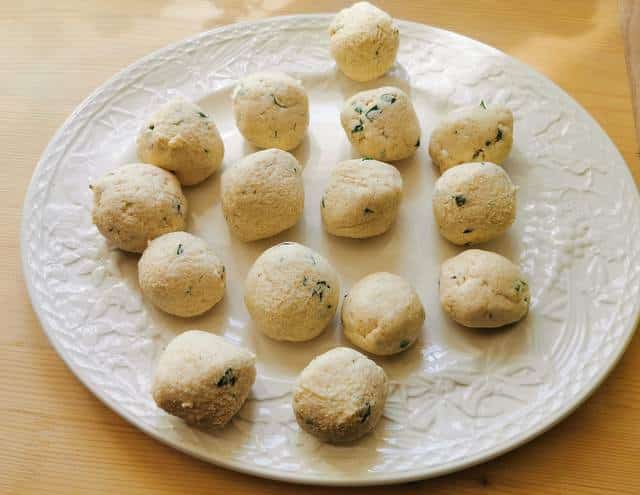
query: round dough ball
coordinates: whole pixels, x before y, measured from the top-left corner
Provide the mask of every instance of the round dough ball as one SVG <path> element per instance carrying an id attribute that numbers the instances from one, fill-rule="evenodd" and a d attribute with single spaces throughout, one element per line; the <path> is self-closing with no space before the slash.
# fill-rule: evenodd
<path id="1" fill-rule="evenodd" d="M 384 11 L 367 2 L 358 2 L 348 8 L 342 10 L 334 18 L 329 28 L 331 53 L 341 71 L 350 78 L 357 81 L 369 81 L 384 75 L 392 66 L 395 62 L 399 44 L 399 30 L 392 18 Z"/>
<path id="2" fill-rule="evenodd" d="M 285 242 L 268 249 L 257 259 L 247 275 L 245 286 L 245 304 L 258 329 L 273 339 L 288 341 L 304 341 L 312 339 L 321 333 L 334 317 L 340 299 L 340 285 L 338 275 L 334 268 L 320 255 L 306 246 L 291 242 Z"/>
<path id="3" fill-rule="evenodd" d="M 300 165 L 293 155 L 278 149 L 269 149 L 246 156 L 223 173 L 221 181 L 221 199 L 224 215 L 230 230 L 243 241 L 251 241 L 271 237 L 295 225 L 302 215 L 304 207 L 304 189 Z"/>
<path id="4" fill-rule="evenodd" d="M 143 293 L 155 306 L 168 313 L 183 317 L 189 317 L 201 314 L 210 309 L 223 298 L 225 290 L 225 267 L 204 240 L 186 232 L 174 232 L 159 237 L 150 242 L 139 261 L 138 266 L 139 285 Z"/>
<path id="5" fill-rule="evenodd" d="M 517 188 L 512 182 L 507 173 L 499 166 L 488 162 L 463 164 L 448 170 L 436 181 L 432 200 L 434 213 L 441 235 L 451 242 L 458 245 L 470 245 L 485 242 L 495 238 L 502 234 L 511 226 L 515 219 L 517 202 L 516 197 Z"/>
<path id="6" fill-rule="evenodd" d="M 309 122 L 309 111 L 308 98 L 305 90 L 300 81 L 296 80 L 284 73 L 276 72 L 263 72 L 253 74 L 241 80 L 234 90 L 232 97 L 232 103 L 236 124 L 242 135 L 255 146 L 261 148 L 278 148 L 284 150 L 291 150 L 297 147 L 304 138 Z"/>
<path id="7" fill-rule="evenodd" d="M 357 282 L 345 298 L 342 307 L 341 318 L 345 336 L 353 344 L 372 354 L 381 355 L 389 355 L 399 353 L 410 347 L 420 335 L 425 318 L 425 311 L 415 290 L 400 276 L 384 272 L 369 274 Z"/>
<path id="8" fill-rule="evenodd" d="M 462 163 L 487 161 L 500 164 L 506 159 L 511 150 L 513 141 L 513 114 L 506 106 L 499 104 L 493 104 L 489 106 L 483 104 L 459 108 L 448 114 L 436 129 L 432 132 L 429 145 L 429 154 L 434 164 L 439 167 L 441 172 Z"/>
<path id="9" fill-rule="evenodd" d="M 338 347 L 314 358 L 300 374 L 294 391 L 292 404 L 296 419 L 301 429 L 326 442 L 338 443 L 356 440 L 373 430 L 381 417 L 388 393 L 388 384 L 386 374 L 382 368 L 362 354 L 350 348 Z"/>
<path id="10" fill-rule="evenodd" d="M 375 160 L 354 159 L 341 162 L 333 171 L 321 202 L 322 220 L 328 232 L 337 236 L 355 238 L 366 238 L 381 234 L 388 230 L 396 218 L 402 194 L 402 177 L 395 167 Z"/>
<path id="11" fill-rule="evenodd" d="M 171 341 L 160 357 L 156 368 L 152 386 L 152 395 L 157 405 L 170 414 L 181 418 L 188 423 L 204 427 L 215 427 L 224 426 L 241 408 L 248 396 L 256 376 L 255 357 L 251 352 L 227 342 L 224 338 L 204 331 L 193 330 L 182 333 Z"/>
<path id="12" fill-rule="evenodd" d="M 475 249 L 470 249 L 444 262 L 441 267 L 440 280 L 440 302 L 445 312 L 455 321 L 464 326 L 478 328 L 491 328 L 498 327 L 518 321 L 527 314 L 530 300 L 529 287 L 519 267 L 506 258 L 493 252 Z"/>
<path id="13" fill-rule="evenodd" d="M 224 145 L 216 125 L 200 107 L 181 98 L 177 98 L 169 102 L 152 115 L 138 135 L 137 144 L 138 157 L 141 161 L 153 164 L 170 171 L 174 172 L 181 184 L 187 186 L 196 184 L 203 181 L 220 168 L 224 154 Z"/>
<path id="14" fill-rule="evenodd" d="M 383 87 L 361 92 L 354 95 L 346 101 L 341 112 L 341 124 L 349 140 L 358 151 L 361 156 L 383 161 L 397 161 L 412 156 L 420 144 L 421 131 L 418 119 L 410 99 L 401 89 L 393 87 Z"/>
<path id="15" fill-rule="evenodd" d="M 92 213 L 93 222 L 102 235 L 122 250 L 140 253 L 147 247 L 148 241 L 168 232 L 184 230 L 186 223 L 187 201 L 175 176 L 165 170 L 149 164 L 134 163 L 122 166 L 106 174 L 89 187 L 93 190 L 94 202 Z"/>

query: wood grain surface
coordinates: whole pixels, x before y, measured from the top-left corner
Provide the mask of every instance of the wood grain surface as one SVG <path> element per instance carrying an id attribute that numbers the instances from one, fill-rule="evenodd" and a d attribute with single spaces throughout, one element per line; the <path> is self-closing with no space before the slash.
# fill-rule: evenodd
<path id="1" fill-rule="evenodd" d="M 68 114 L 94 89 L 120 69 L 156 49 L 200 31 L 241 20 L 304 12 L 335 11 L 350 2 L 307 0 L 185 0 L 90 0 L 24 1 L 0 0 L 0 125 L 2 226 L 0 233 L 0 304 L 6 313 L 0 335 L 0 451 L 0 494 L 198 494 L 223 493 L 316 494 L 348 492 L 344 489 L 306 488 L 244 476 L 197 461 L 146 436 L 104 406 L 73 376 L 48 343 L 31 308 L 21 273 L 19 250 L 19 225 L 24 194 L 39 155 Z M 619 18 L 619 5 L 615 0 L 541 0 L 534 2 L 499 2 L 492 0 L 376 1 L 394 16 L 450 29 L 492 45 L 533 66 L 561 86 L 596 118 L 621 151 L 638 183 L 640 167 Z M 592 397 L 565 421 L 530 443 L 491 462 L 442 478 L 395 487 L 348 490 L 372 495 L 385 492 L 409 494 L 640 494 L 640 336 L 636 336 L 618 366 Z M 638 49 L 631 46 L 640 38 L 637 1 L 620 1 L 628 7 L 621 23 L 626 27 L 630 61 L 638 71 Z"/>

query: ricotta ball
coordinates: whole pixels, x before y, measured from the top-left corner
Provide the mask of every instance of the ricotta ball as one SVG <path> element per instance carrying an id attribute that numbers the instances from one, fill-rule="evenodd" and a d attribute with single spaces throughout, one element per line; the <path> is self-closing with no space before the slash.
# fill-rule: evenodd
<path id="1" fill-rule="evenodd" d="M 269 149 L 246 156 L 223 173 L 221 181 L 221 199 L 224 216 L 231 232 L 243 241 L 252 241 L 273 236 L 295 225 L 302 215 L 304 207 L 304 189 L 300 165 L 293 155 L 278 149 Z"/>
<path id="2" fill-rule="evenodd" d="M 349 140 L 361 156 L 382 161 L 394 161 L 404 159 L 413 155 L 420 144 L 421 129 L 418 119 L 410 99 L 406 93 L 398 88 L 387 86 L 357 93 L 347 100 L 343 106 L 340 117 L 342 126 Z"/>
<path id="3" fill-rule="evenodd" d="M 192 330 L 183 333 L 173 339 L 159 358 L 152 384 L 152 395 L 157 405 L 168 413 L 181 418 L 187 423 L 203 427 L 220 427 L 225 425 L 241 408 L 248 396 L 256 377 L 255 356 L 249 351 L 231 344 L 223 338 L 204 331 Z"/>
<path id="4" fill-rule="evenodd" d="M 470 245 L 489 241 L 503 234 L 515 221 L 517 204 L 516 197 L 517 187 L 513 184 L 507 173 L 500 166 L 487 162 L 463 164 L 449 169 L 436 181 L 432 200 L 433 210 L 441 235 L 451 242 L 458 245 Z"/>
<path id="5" fill-rule="evenodd" d="M 126 251 L 140 253 L 147 247 L 148 241 L 168 232 L 184 230 L 186 223 L 187 201 L 182 191 L 180 184 L 174 175 L 161 168 L 148 164 L 135 163 L 122 166 L 109 172 L 90 186 L 93 192 L 92 220 L 102 235 L 119 248 Z"/>
<path id="6" fill-rule="evenodd" d="M 434 164 L 443 172 L 450 168 L 463 163 L 486 161 L 501 164 L 507 157 L 511 151 L 513 140 L 513 115 L 510 109 L 500 104 L 487 105 L 483 104 L 463 107 L 453 111 L 438 125 L 431 135 L 429 146 L 429 154 Z"/>
<path id="7" fill-rule="evenodd" d="M 163 235 L 151 241 L 138 262 L 139 284 L 143 294 L 157 307 L 166 312 L 180 317 L 189 317 L 201 314 L 210 309 L 223 298 L 225 290 L 225 267 L 204 240 L 186 232 L 176 232 Z"/>
<path id="8" fill-rule="evenodd" d="M 362 437 L 374 429 L 382 414 L 388 393 L 388 384 L 386 374 L 382 368 L 362 354 L 350 348 L 337 347 L 313 359 L 300 375 L 294 391 L 292 404 L 296 419 L 301 429 L 323 441 L 333 443 L 349 442 Z"/>
<path id="9" fill-rule="evenodd" d="M 199 106 L 182 98 L 177 98 L 166 104 L 150 117 L 138 135 L 137 144 L 138 157 L 141 161 L 153 164 L 170 171 L 174 172 L 181 184 L 187 186 L 193 185 L 203 181 L 220 168 L 224 154 L 224 145 L 215 123 Z"/>
<path id="10" fill-rule="evenodd" d="M 444 310 L 453 320 L 462 325 L 475 328 L 494 328 L 517 322 L 527 314 L 530 300 L 529 286 L 519 267 L 506 258 L 493 252 L 475 249 L 470 249 L 444 262 L 441 267 L 440 280 L 440 301 Z"/>
<path id="11" fill-rule="evenodd" d="M 275 340 L 294 341 L 304 341 L 312 339 L 321 333 L 334 317 L 340 298 L 340 284 L 337 272 L 324 258 L 310 248 L 297 243 L 285 242 L 268 249 L 257 259 L 247 275 L 245 286 L 245 304 L 251 317 L 259 330 Z"/>
<path id="12" fill-rule="evenodd" d="M 402 195 L 402 178 L 396 167 L 374 160 L 355 159 L 341 162 L 332 173 L 321 201 L 321 215 L 326 230 L 333 235 L 352 238 L 366 238 L 385 233 L 393 223 L 397 215 Z"/>
<path id="13" fill-rule="evenodd" d="M 395 62 L 399 46 L 399 30 L 392 18 L 384 11 L 367 2 L 359 2 L 339 12 L 334 18 L 329 28 L 331 54 L 340 70 L 348 77 L 357 81 L 370 81 L 383 75 L 392 67 Z"/>
<path id="14" fill-rule="evenodd" d="M 425 311 L 415 289 L 399 275 L 383 272 L 368 275 L 357 282 L 345 298 L 342 306 L 341 319 L 345 337 L 353 344 L 368 352 L 378 355 L 389 355 L 401 352 L 409 348 L 420 335 L 425 319 Z"/>
<path id="15" fill-rule="evenodd" d="M 297 147 L 304 138 L 309 122 L 309 107 L 307 94 L 301 82 L 284 73 L 278 72 L 261 72 L 250 75 L 239 82 L 232 95 L 232 103 L 236 124 L 241 134 L 253 145 L 260 148 L 277 148 L 288 151 Z"/>

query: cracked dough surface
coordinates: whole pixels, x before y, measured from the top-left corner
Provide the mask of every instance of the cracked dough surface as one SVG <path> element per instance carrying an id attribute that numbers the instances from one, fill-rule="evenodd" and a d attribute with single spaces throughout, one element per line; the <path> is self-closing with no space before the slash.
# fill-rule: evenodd
<path id="1" fill-rule="evenodd" d="M 148 241 L 168 232 L 184 230 L 186 223 L 187 201 L 182 191 L 180 184 L 174 175 L 161 168 L 148 164 L 135 163 L 122 166 L 107 173 L 90 186 L 93 192 L 93 201 L 92 220 L 102 235 L 119 248 L 126 251 L 141 253 L 147 246 Z"/>
<path id="2" fill-rule="evenodd" d="M 375 79 L 383 75 L 391 68 L 395 61 L 399 45 L 399 30 L 392 18 L 384 11 L 367 2 L 358 2 L 340 11 L 334 18 L 329 27 L 331 53 L 341 71 L 350 78 L 357 81 L 367 81 Z"/>
<path id="3" fill-rule="evenodd" d="M 249 271 L 245 283 L 245 304 L 252 319 L 259 330 L 275 340 L 302 341 L 310 340 L 320 334 L 333 319 L 340 300 L 340 284 L 337 272 L 324 258 L 310 248 L 294 242 L 285 242 L 266 250 L 255 262 Z"/>
<path id="4" fill-rule="evenodd" d="M 245 349 L 231 344 L 223 338 L 207 332 L 196 330 L 191 330 L 180 334 L 171 341 L 160 357 L 155 370 L 152 386 L 152 395 L 157 405 L 168 413 L 181 418 L 188 423 L 204 427 L 222 427 L 241 409 L 256 378 L 255 356 Z"/>
<path id="5" fill-rule="evenodd" d="M 508 230 L 515 220 L 517 207 L 517 189 L 504 169 L 497 165 L 487 162 L 462 164 L 449 169 L 436 181 L 432 201 L 434 215 L 441 235 L 451 242 L 458 245 L 469 245 L 486 242 L 499 236 Z"/>
<path id="6" fill-rule="evenodd" d="M 443 309 L 453 320 L 464 326 L 478 328 L 491 328 L 503 326 L 518 321 L 527 314 L 530 300 L 529 286 L 519 267 L 506 258 L 493 252 L 475 249 L 470 249 L 444 262 L 441 267 L 440 280 L 440 301 Z"/>
<path id="7" fill-rule="evenodd" d="M 382 161 L 394 161 L 404 159 L 413 155 L 420 144 L 420 125 L 412 103 L 408 95 L 399 88 L 388 86 L 356 93 L 344 103 L 340 116 L 341 124 L 349 140 L 361 156 Z"/>
<path id="8" fill-rule="evenodd" d="M 302 429 L 323 441 L 334 443 L 353 441 L 365 435 L 374 429 L 382 414 L 388 391 L 387 377 L 383 369 L 364 355 L 350 348 L 338 347 L 314 358 L 300 374 L 294 391 L 292 404 L 297 422 Z"/>
<path id="9" fill-rule="evenodd" d="M 434 164 L 439 167 L 441 173 L 457 165 L 464 163 L 485 161 L 500 164 L 505 160 L 511 151 L 513 140 L 513 115 L 510 109 L 500 104 L 483 105 L 475 105 L 462 107 L 449 113 L 431 134 L 429 146 L 429 154 Z"/>
<path id="10" fill-rule="evenodd" d="M 150 163 L 175 173 L 182 185 L 189 186 L 203 181 L 220 168 L 224 154 L 224 145 L 215 123 L 199 106 L 182 98 L 176 98 L 165 105 L 152 115 L 138 135 L 137 144 L 138 157 L 142 162 Z"/>
<path id="11" fill-rule="evenodd" d="M 139 284 L 143 294 L 156 306 L 166 312 L 177 316 L 186 317 L 198 315 L 210 309 L 223 298 L 225 290 L 225 268 L 217 256 L 204 240 L 186 232 L 176 232 L 163 235 L 151 241 L 138 262 L 138 272 Z"/>
<path id="12" fill-rule="evenodd" d="M 365 238 L 382 234 L 390 228 L 397 215 L 402 195 L 402 178 L 396 167 L 374 160 L 353 159 L 342 162 L 333 170 L 321 201 L 321 215 L 326 230 L 333 235 L 354 238 Z"/>

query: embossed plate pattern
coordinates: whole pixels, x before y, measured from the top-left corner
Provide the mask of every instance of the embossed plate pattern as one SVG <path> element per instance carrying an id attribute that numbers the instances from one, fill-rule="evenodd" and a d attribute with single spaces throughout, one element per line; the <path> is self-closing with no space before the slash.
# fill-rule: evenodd
<path id="1" fill-rule="evenodd" d="M 229 26 L 208 32 L 158 51 L 121 72 L 87 99 L 57 132 L 37 166 L 25 202 L 22 230 L 23 265 L 32 301 L 51 343 L 74 372 L 107 405 L 151 435 L 183 451 L 228 468 L 276 479 L 322 484 L 369 484 L 398 482 L 438 475 L 486 460 L 525 442 L 567 415 L 598 385 L 620 356 L 634 331 L 640 304 L 639 234 L 640 212 L 637 190 L 620 154 L 597 124 L 568 96 L 542 76 L 495 49 L 456 34 L 402 21 L 399 63 L 387 77 L 369 84 L 355 84 L 337 73 L 328 53 L 327 15 L 286 17 Z M 224 301 L 203 317 L 185 321 L 161 314 L 141 299 L 136 282 L 136 257 L 111 249 L 91 224 L 89 182 L 119 164 L 135 160 L 134 137 L 148 113 L 177 93 L 199 101 L 218 123 L 226 146 L 225 167 L 252 150 L 237 134 L 230 111 L 230 91 L 237 79 L 255 70 L 287 70 L 303 80 L 312 101 L 309 136 L 295 154 L 305 166 L 306 207 L 302 223 L 273 239 L 245 245 L 229 236 L 219 204 L 219 175 L 185 191 L 190 201 L 189 229 L 210 241 L 228 267 L 229 287 Z M 384 416 L 375 433 L 351 446 L 325 446 L 299 431 L 290 408 L 290 385 L 312 356 L 343 343 L 338 323 L 312 342 L 297 345 L 272 342 L 254 332 L 242 301 L 242 284 L 248 268 L 261 251 L 282 240 L 301 241 L 325 255 L 341 273 L 343 291 L 363 275 L 380 269 L 400 273 L 415 285 L 427 309 L 427 321 L 421 341 L 405 354 L 377 360 L 387 371 L 393 384 Z M 430 131 L 448 109 L 482 100 L 509 104 L 516 117 L 515 148 L 504 166 L 520 189 L 517 222 L 506 237 L 485 246 L 520 262 L 532 286 L 531 312 L 523 322 L 503 330 L 479 332 L 458 327 L 444 317 L 437 301 L 438 264 L 460 251 L 439 238 L 431 213 L 430 197 L 437 174 L 425 153 Z M 329 172 L 339 159 L 355 156 L 339 126 L 338 113 L 342 101 L 354 91 L 391 83 L 409 90 L 422 123 L 422 144 L 415 158 L 396 163 L 405 181 L 405 195 L 397 224 L 388 234 L 363 242 L 329 237 L 321 228 L 319 200 Z M 188 328 L 205 328 L 252 349 L 257 355 L 259 374 L 250 399 L 232 423 L 220 432 L 206 433 L 190 428 L 156 408 L 148 393 L 155 357 L 171 337 Z"/>

